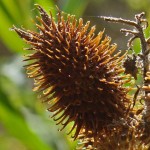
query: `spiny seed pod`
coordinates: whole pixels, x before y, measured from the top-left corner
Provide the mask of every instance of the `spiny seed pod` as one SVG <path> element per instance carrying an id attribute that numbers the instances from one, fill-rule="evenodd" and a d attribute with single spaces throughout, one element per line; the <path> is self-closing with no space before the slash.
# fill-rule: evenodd
<path id="1" fill-rule="evenodd" d="M 13 28 L 18 34 L 22 38 L 33 47 L 28 49 L 34 52 L 26 57 L 28 58 L 24 60 L 32 62 L 27 67 L 27 73 L 29 78 L 34 78 L 35 84 L 34 91 L 42 91 L 41 95 L 43 100 L 50 103 L 49 111 L 54 113 L 53 117 L 57 124 L 62 124 L 63 128 L 67 126 L 70 122 L 74 121 L 70 134 L 75 128 L 75 132 L 72 138 L 76 139 L 80 133 L 81 129 L 85 129 L 86 132 L 91 132 L 94 138 L 100 132 L 105 129 L 105 127 L 115 121 L 125 117 L 127 114 L 127 110 L 131 103 L 127 95 L 129 89 L 123 87 L 124 83 L 130 82 L 129 76 L 123 74 L 124 70 L 122 66 L 122 60 L 127 54 L 120 56 L 120 52 L 113 56 L 116 46 L 116 44 L 110 45 L 111 38 L 107 36 L 103 36 L 104 32 L 101 32 L 95 37 L 95 25 L 90 30 L 89 27 L 90 21 L 83 25 L 83 19 L 76 20 L 75 16 L 67 15 L 66 21 L 62 12 L 58 11 L 57 18 L 58 22 L 55 22 L 51 15 L 49 16 L 39 5 L 38 7 L 42 18 L 37 17 L 42 25 L 36 24 L 37 28 L 41 31 L 39 33 L 28 30 L 16 28 L 16 27 Z"/>
<path id="2" fill-rule="evenodd" d="M 103 132 L 98 132 L 97 138 L 94 139 L 92 134 L 89 131 L 88 135 L 86 132 L 85 134 L 85 130 L 82 130 L 82 134 L 79 135 L 80 142 L 77 147 L 77 150 L 84 150 L 82 149 L 91 150 L 113 150 L 111 149 L 118 150 L 146 150 L 148 147 L 148 145 L 146 145 L 140 140 L 143 132 L 143 125 L 141 129 L 140 122 L 140 118 L 132 114 L 132 115 L 130 114 L 125 120 L 123 119 L 113 124 L 109 124 L 109 129 L 108 129 L 110 132 L 110 127 L 113 132 L 112 132 L 108 134 L 104 129 Z"/>

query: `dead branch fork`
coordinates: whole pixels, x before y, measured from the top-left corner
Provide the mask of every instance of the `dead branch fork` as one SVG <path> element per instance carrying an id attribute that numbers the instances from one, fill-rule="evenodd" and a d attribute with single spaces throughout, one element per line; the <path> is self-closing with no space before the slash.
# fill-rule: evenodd
<path id="1" fill-rule="evenodd" d="M 141 54 L 139 54 L 139 55 L 143 61 L 143 67 L 144 65 L 143 72 L 143 78 L 144 84 L 143 82 L 144 87 L 145 85 L 147 86 L 148 84 L 146 80 L 145 79 L 147 72 L 149 72 L 149 67 L 146 66 L 149 66 L 149 62 L 148 58 L 149 52 L 148 46 L 149 48 L 149 44 L 145 38 L 144 33 L 144 31 L 142 31 L 148 27 L 148 21 L 145 19 L 142 18 L 146 15 L 145 14 L 143 11 L 142 13 L 135 15 L 135 21 L 128 20 L 120 18 L 111 17 L 101 16 L 100 18 L 104 19 L 106 21 L 116 23 L 120 23 L 130 26 L 134 27 L 134 29 L 133 30 L 123 29 L 119 30 L 127 35 L 129 34 L 133 35 L 132 36 L 128 41 L 127 45 L 130 50 L 132 46 L 132 42 L 137 38 L 139 38 L 141 43 Z"/>
<path id="2" fill-rule="evenodd" d="M 125 24 L 129 26 L 133 26 L 134 28 L 133 30 L 121 29 L 120 31 L 127 34 L 127 35 L 130 34 L 133 36 L 129 39 L 127 46 L 130 48 L 131 48 L 133 40 L 137 38 L 139 38 L 141 42 L 142 48 L 142 52 L 145 53 L 147 43 L 146 45 L 146 41 L 144 36 L 143 29 L 145 29 L 148 27 L 148 23 L 146 19 L 143 19 L 143 18 L 145 14 L 143 11 L 142 13 L 135 15 L 135 21 L 132 21 L 120 18 L 110 17 L 101 16 L 101 18 L 102 18 L 106 21 L 110 22 L 119 23 Z M 144 26 L 142 25 L 144 22 Z"/>
<path id="3" fill-rule="evenodd" d="M 144 87 L 147 87 L 148 89 L 149 90 L 144 90 L 143 88 L 144 94 L 144 102 L 145 100 L 144 109 L 143 118 L 146 126 L 149 125 L 147 126 L 149 127 L 145 127 L 145 133 L 150 130 L 150 87 L 150 80 L 146 80 L 147 76 L 147 73 L 150 72 L 150 41 L 150 37 L 147 41 L 144 35 L 144 28 L 145 30 L 148 26 L 148 21 L 145 19 L 142 18 L 146 15 L 145 14 L 143 11 L 142 13 L 135 15 L 135 21 L 128 20 L 120 18 L 110 17 L 101 16 L 100 18 L 104 19 L 106 21 L 116 23 L 120 23 L 125 25 L 132 26 L 133 30 L 123 29 L 119 30 L 127 35 L 132 35 L 132 36 L 128 41 L 127 45 L 129 49 L 131 49 L 133 41 L 137 38 L 139 38 L 141 43 L 141 51 L 138 55 L 141 59 L 143 63 L 142 75 L 143 81 L 143 85 L 140 86 Z M 135 103 L 135 100 L 137 97 L 140 90 L 140 88 L 137 88 L 137 90 L 135 93 L 133 100 L 134 100 L 133 105 L 134 107 Z M 150 136 L 149 134 L 148 136 Z"/>

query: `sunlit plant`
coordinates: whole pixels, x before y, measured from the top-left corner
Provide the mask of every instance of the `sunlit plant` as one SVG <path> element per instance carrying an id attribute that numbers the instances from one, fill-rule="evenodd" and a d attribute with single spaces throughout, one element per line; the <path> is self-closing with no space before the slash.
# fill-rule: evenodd
<path id="1" fill-rule="evenodd" d="M 111 44 L 111 38 L 102 31 L 95 35 L 96 26 L 90 27 L 90 21 L 84 23 L 81 17 L 78 21 L 74 15 L 66 15 L 58 9 L 57 17 L 57 21 L 53 18 L 52 14 L 48 15 L 44 9 L 40 6 L 36 5 L 40 13 L 40 17 L 37 17 L 38 22 L 36 25 L 38 32 L 33 31 L 22 28 L 12 27 L 15 32 L 31 46 L 27 49 L 30 54 L 26 55 L 25 61 L 30 63 L 26 65 L 27 73 L 29 78 L 34 78 L 34 91 L 38 91 L 43 101 L 48 103 L 49 105 L 48 111 L 54 113 L 52 117 L 57 123 L 62 125 L 61 131 L 69 124 L 73 122 L 72 127 L 68 134 L 71 133 L 74 140 L 79 139 L 81 142 L 81 146 L 78 146 L 78 149 L 91 149 L 106 150 L 110 149 L 139 150 L 150 149 L 150 88 L 149 43 L 150 39 L 145 39 L 143 30 L 148 26 L 147 20 L 143 19 L 144 13 L 135 15 L 135 21 L 132 21 L 119 18 L 102 17 L 107 21 L 126 24 L 135 28 L 132 30 L 123 29 L 120 31 L 133 35 L 127 44 L 129 48 L 123 55 L 121 52 L 114 53 L 117 47 L 117 44 Z M 135 38 L 139 38 L 141 41 L 141 52 L 136 55 L 132 49 L 132 43 Z M 141 76 L 143 80 L 142 85 L 136 85 L 137 75 Z M 132 50 L 132 54 L 128 54 L 128 50 Z M 138 105 L 141 107 L 136 107 Z"/>

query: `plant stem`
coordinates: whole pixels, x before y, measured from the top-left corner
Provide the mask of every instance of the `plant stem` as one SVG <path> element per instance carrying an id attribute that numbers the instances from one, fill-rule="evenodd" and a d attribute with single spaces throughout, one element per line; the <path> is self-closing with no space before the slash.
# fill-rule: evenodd
<path id="1" fill-rule="evenodd" d="M 135 15 L 135 21 L 126 20 L 126 19 L 110 17 L 106 17 L 102 16 L 103 19 L 109 22 L 120 23 L 128 25 L 134 27 L 134 29 L 133 30 L 121 29 L 121 32 L 125 32 L 126 34 L 130 34 L 133 36 L 129 39 L 128 43 L 128 47 L 131 48 L 132 42 L 135 40 L 133 39 L 139 38 L 141 43 L 141 52 L 142 56 L 141 58 L 143 62 L 143 75 L 142 73 L 143 79 L 143 84 L 142 86 L 146 88 L 143 88 L 144 94 L 144 102 L 145 100 L 144 110 L 145 110 L 143 114 L 144 124 L 145 127 L 143 135 L 144 135 L 144 137 L 148 138 L 148 142 L 150 139 L 149 140 L 150 134 L 150 86 L 149 88 L 150 83 L 150 79 L 147 80 L 146 77 L 147 77 L 147 73 L 150 72 L 150 62 L 149 58 L 150 52 L 150 38 L 147 40 L 145 39 L 144 32 L 143 30 L 148 27 L 148 23 L 146 19 L 143 19 L 145 13 L 142 13 Z M 144 28 L 142 24 L 143 23 L 145 23 L 146 27 Z"/>

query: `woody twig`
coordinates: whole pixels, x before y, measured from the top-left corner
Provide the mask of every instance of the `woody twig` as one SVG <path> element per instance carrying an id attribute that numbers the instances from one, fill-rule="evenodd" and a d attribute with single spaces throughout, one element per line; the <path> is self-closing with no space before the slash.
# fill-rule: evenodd
<path id="1" fill-rule="evenodd" d="M 139 38 L 141 43 L 141 51 L 139 54 L 139 55 L 142 60 L 143 65 L 142 72 L 143 83 L 142 87 L 143 87 L 144 94 L 143 98 L 145 103 L 144 106 L 143 119 L 142 117 L 144 124 L 144 131 L 143 136 L 146 142 L 146 143 L 150 141 L 150 78 L 148 74 L 149 74 L 150 70 L 150 37 L 148 40 L 145 38 L 144 31 L 148 26 L 148 23 L 146 19 L 144 19 L 145 14 L 143 11 L 142 13 L 135 15 L 135 21 L 132 21 L 120 18 L 110 17 L 101 16 L 101 18 L 108 22 L 119 23 L 133 27 L 133 29 L 132 30 L 124 29 L 119 30 L 127 35 L 132 35 L 127 44 L 128 48 L 131 49 L 133 41 L 137 38 Z M 137 94 L 136 92 L 136 96 L 137 98 Z M 135 99 L 135 96 L 134 97 Z"/>

